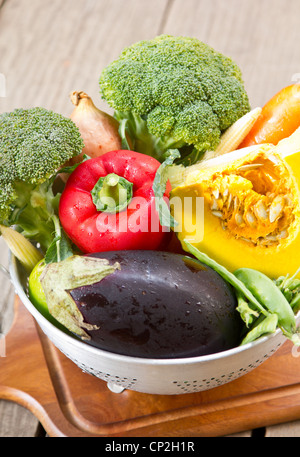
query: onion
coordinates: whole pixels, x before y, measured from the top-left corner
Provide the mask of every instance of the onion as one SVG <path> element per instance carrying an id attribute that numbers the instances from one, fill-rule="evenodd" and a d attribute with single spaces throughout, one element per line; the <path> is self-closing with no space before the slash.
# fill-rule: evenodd
<path id="1" fill-rule="evenodd" d="M 70 117 L 77 126 L 84 142 L 84 147 L 81 154 L 72 158 L 64 164 L 63 168 L 65 167 L 72 166 L 82 161 L 84 155 L 94 158 L 102 155 L 109 151 L 122 149 L 122 141 L 118 132 L 119 124 L 115 118 L 97 108 L 90 97 L 83 91 L 74 91 L 70 93 L 70 99 L 75 107 Z M 61 173 L 59 175 L 63 182 L 66 182 L 69 176 L 69 173 Z"/>
<path id="2" fill-rule="evenodd" d="M 121 149 L 122 142 L 118 132 L 119 124 L 115 118 L 97 108 L 90 97 L 84 92 L 80 91 L 80 92 L 75 91 L 70 94 L 70 98 L 75 107 L 70 117 L 79 129 L 85 145 L 81 155 L 85 154 L 92 158 L 97 157 L 109 151 Z M 81 161 L 82 156 L 78 156 L 73 160 L 72 158 L 73 163 L 76 162 Z"/>

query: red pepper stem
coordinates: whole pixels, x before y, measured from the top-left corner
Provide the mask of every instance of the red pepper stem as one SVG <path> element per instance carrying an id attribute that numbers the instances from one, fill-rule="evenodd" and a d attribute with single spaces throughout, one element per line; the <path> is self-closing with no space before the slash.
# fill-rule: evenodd
<path id="1" fill-rule="evenodd" d="M 119 212 L 127 208 L 128 205 L 132 198 L 133 190 L 133 184 L 124 178 L 114 173 L 112 173 L 100 178 L 92 190 L 91 193 L 93 201 L 98 211 L 113 213 Z"/>

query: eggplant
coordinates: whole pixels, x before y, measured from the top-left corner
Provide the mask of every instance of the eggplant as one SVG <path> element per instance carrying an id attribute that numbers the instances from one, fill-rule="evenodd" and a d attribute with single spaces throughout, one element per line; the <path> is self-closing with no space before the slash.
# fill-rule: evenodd
<path id="1" fill-rule="evenodd" d="M 116 251 L 97 253 L 82 257 L 91 261 L 100 260 L 110 267 L 114 266 L 110 272 L 104 275 L 98 280 L 93 279 L 90 284 L 80 284 L 77 288 L 69 285 L 66 289 L 69 299 L 80 318 L 87 343 L 107 351 L 128 356 L 159 359 L 168 358 L 182 358 L 206 355 L 226 350 L 237 346 L 240 342 L 242 321 L 236 309 L 237 303 L 236 296 L 230 285 L 215 271 L 189 256 L 167 252 L 151 251 Z M 45 292 L 47 292 L 47 284 L 43 283 Z"/>

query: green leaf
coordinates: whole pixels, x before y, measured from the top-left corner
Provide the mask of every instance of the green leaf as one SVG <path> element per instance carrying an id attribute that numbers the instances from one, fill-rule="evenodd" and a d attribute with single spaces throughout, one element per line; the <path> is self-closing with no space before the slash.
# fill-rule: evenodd
<path id="1" fill-rule="evenodd" d="M 113 273 L 121 267 L 117 262 L 111 265 L 107 259 L 100 259 L 86 256 L 74 255 L 60 262 L 53 262 L 45 266 L 41 280 L 47 303 L 50 314 L 70 331 L 88 339 L 88 335 L 85 330 L 94 330 L 99 327 L 90 323 L 85 322 L 83 316 L 68 291 L 86 285 L 93 284 L 100 281 L 108 275 Z"/>
<path id="2" fill-rule="evenodd" d="M 45 255 L 45 263 L 47 264 L 57 262 L 64 260 L 73 255 L 73 251 L 69 240 L 63 230 L 62 229 L 61 235 L 54 238 L 47 251 Z"/>
<path id="3" fill-rule="evenodd" d="M 53 215 L 52 218 L 54 224 L 55 230 L 55 234 L 54 238 L 48 248 L 45 255 L 45 263 L 47 264 L 57 262 L 64 260 L 73 255 L 73 252 L 71 242 L 65 233 L 60 224 L 59 218 L 55 215 Z"/>
<path id="4" fill-rule="evenodd" d="M 121 145 L 122 149 L 126 150 L 130 150 L 131 149 L 127 139 L 127 132 L 128 134 L 127 124 L 128 120 L 126 119 L 122 119 L 119 124 L 119 134 L 121 138 Z"/>
<path id="5" fill-rule="evenodd" d="M 58 244 L 61 238 L 62 237 L 58 236 L 56 237 L 55 237 L 50 245 L 47 250 L 45 256 L 45 263 L 48 264 L 53 262 L 57 262 L 57 242 Z"/>
<path id="6" fill-rule="evenodd" d="M 292 277 L 288 275 L 278 278 L 274 281 L 276 285 L 285 297 L 293 310 L 294 314 L 298 313 L 300 306 L 300 279 L 296 277 L 300 270 L 299 268 Z"/>
<path id="7" fill-rule="evenodd" d="M 70 166 L 66 166 L 58 170 L 57 174 L 65 173 L 70 174 L 76 169 L 79 165 L 87 160 L 91 159 L 90 158 L 88 155 L 84 154 L 82 160 L 80 162 L 76 163 L 75 164 Z M 55 176 L 54 179 L 56 176 L 55 174 Z"/>
<path id="8" fill-rule="evenodd" d="M 164 196 L 166 190 L 166 186 L 168 179 L 168 175 L 167 171 L 168 167 L 173 165 L 174 160 L 180 157 L 180 153 L 177 149 L 173 149 L 168 151 L 168 155 L 164 161 L 159 167 L 156 173 L 152 188 L 155 196 L 155 203 L 157 212 L 158 212 L 161 225 L 167 227 L 174 227 L 178 224 L 170 213 L 170 209 L 168 203 L 165 201 Z"/>

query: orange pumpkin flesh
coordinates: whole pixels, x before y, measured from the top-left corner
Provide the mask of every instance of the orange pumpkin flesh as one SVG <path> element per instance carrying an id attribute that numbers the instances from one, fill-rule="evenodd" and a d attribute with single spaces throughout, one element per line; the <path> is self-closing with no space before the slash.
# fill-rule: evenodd
<path id="1" fill-rule="evenodd" d="M 174 217 L 179 223 L 176 229 L 178 237 L 181 242 L 186 238 L 201 251 L 205 253 L 232 271 L 240 267 L 256 268 L 273 278 L 288 274 L 294 274 L 300 265 L 299 253 L 300 249 L 300 153 L 295 153 L 283 158 L 273 145 L 264 145 L 242 149 L 208 161 L 199 169 L 187 175 L 185 183 L 172 190 L 171 199 L 179 196 L 182 206 L 174 205 L 173 209 Z M 200 211 L 198 217 L 191 208 L 196 206 L 187 205 L 187 197 L 194 201 L 200 196 L 204 205 L 203 220 Z M 186 227 L 192 230 L 188 233 Z"/>

